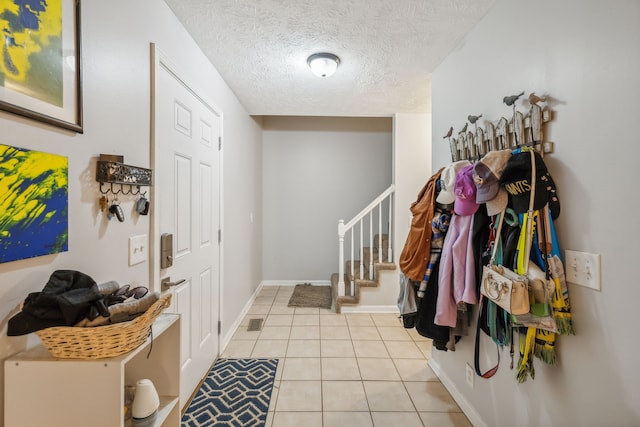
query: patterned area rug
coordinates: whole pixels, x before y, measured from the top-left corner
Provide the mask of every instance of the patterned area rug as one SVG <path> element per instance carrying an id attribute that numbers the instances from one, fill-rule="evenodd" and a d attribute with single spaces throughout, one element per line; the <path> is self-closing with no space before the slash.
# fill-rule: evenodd
<path id="1" fill-rule="evenodd" d="M 229 426 L 238 427 L 261 427 L 265 425 L 278 362 L 278 359 L 219 359 L 214 365 L 182 418 L 181 427 L 225 427 Z"/>
<path id="2" fill-rule="evenodd" d="M 288 307 L 308 307 L 331 308 L 332 299 L 330 286 L 313 285 L 305 283 L 296 285 L 288 303 Z"/>

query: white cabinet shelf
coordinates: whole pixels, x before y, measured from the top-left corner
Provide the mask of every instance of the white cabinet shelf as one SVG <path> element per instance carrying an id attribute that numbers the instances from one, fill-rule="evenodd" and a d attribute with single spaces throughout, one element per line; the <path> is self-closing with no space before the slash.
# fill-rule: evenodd
<path id="1" fill-rule="evenodd" d="M 179 389 L 180 385 L 180 333 L 179 316 L 175 314 L 160 314 L 152 326 L 153 337 L 136 349 L 126 354 L 112 358 L 93 360 L 63 359 L 54 358 L 41 344 L 5 360 L 5 427 L 31 426 L 72 427 L 129 427 L 132 421 L 124 422 L 124 385 L 135 385 L 137 380 L 147 378 L 152 381 L 160 396 L 160 406 L 155 427 L 178 427 L 180 423 Z"/>

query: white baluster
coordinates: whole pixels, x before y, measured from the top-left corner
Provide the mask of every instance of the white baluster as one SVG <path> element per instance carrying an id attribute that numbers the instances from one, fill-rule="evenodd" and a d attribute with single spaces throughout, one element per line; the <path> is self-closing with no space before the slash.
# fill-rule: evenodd
<path id="1" fill-rule="evenodd" d="M 339 260 L 338 285 L 337 296 L 345 296 L 344 268 L 345 264 L 344 255 L 344 236 L 345 232 L 344 227 L 344 220 L 339 220 L 338 228 L 339 248 Z"/>
<path id="2" fill-rule="evenodd" d="M 359 221 L 360 225 L 360 239 L 359 248 L 359 274 L 358 276 L 361 281 L 364 278 L 363 273 L 364 273 L 363 252 L 363 221 L 362 219 Z"/>
<path id="3" fill-rule="evenodd" d="M 369 216 L 370 216 L 369 227 L 369 270 L 368 279 L 373 281 L 373 242 L 373 211 L 372 211 Z"/>
<path id="4" fill-rule="evenodd" d="M 351 259 L 350 266 L 350 273 L 349 277 L 351 282 L 353 282 L 355 272 L 354 269 L 354 231 L 352 227 L 351 230 L 351 240 L 350 261 Z M 353 289 L 353 286 L 350 288 Z"/>
<path id="5" fill-rule="evenodd" d="M 382 263 L 382 201 L 378 206 L 378 215 L 379 219 L 378 224 L 378 263 Z"/>
<path id="6" fill-rule="evenodd" d="M 392 262 L 393 259 L 392 254 L 392 244 L 391 246 L 392 238 L 392 226 L 393 222 L 392 219 L 392 215 L 393 193 L 389 193 L 389 211 L 388 236 L 388 243 L 387 248 L 388 252 L 387 257 L 387 262 Z"/>

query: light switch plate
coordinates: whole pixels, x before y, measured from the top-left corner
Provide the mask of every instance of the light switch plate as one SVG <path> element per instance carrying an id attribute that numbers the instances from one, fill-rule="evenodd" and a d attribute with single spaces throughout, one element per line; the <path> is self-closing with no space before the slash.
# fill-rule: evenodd
<path id="1" fill-rule="evenodd" d="M 129 237 L 129 267 L 143 262 L 147 260 L 148 248 L 147 250 L 148 240 L 148 236 L 145 234 L 141 235 Z"/>
<path id="2" fill-rule="evenodd" d="M 594 254 L 569 250 L 565 250 L 565 269 L 567 282 L 583 286 L 597 290 L 601 290 L 601 258 L 599 254 Z"/>

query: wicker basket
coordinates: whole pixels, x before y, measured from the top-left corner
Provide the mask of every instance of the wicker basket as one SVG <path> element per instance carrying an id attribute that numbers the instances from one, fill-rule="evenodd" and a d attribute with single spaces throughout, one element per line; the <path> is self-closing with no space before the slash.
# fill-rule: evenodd
<path id="1" fill-rule="evenodd" d="M 95 327 L 72 327 L 66 326 L 46 328 L 35 332 L 42 341 L 44 346 L 54 357 L 76 359 L 99 359 L 117 356 L 133 350 L 145 342 L 150 332 L 151 325 L 159 314 L 170 304 L 171 294 L 167 293 L 159 298 L 145 313 L 130 321 Z"/>

